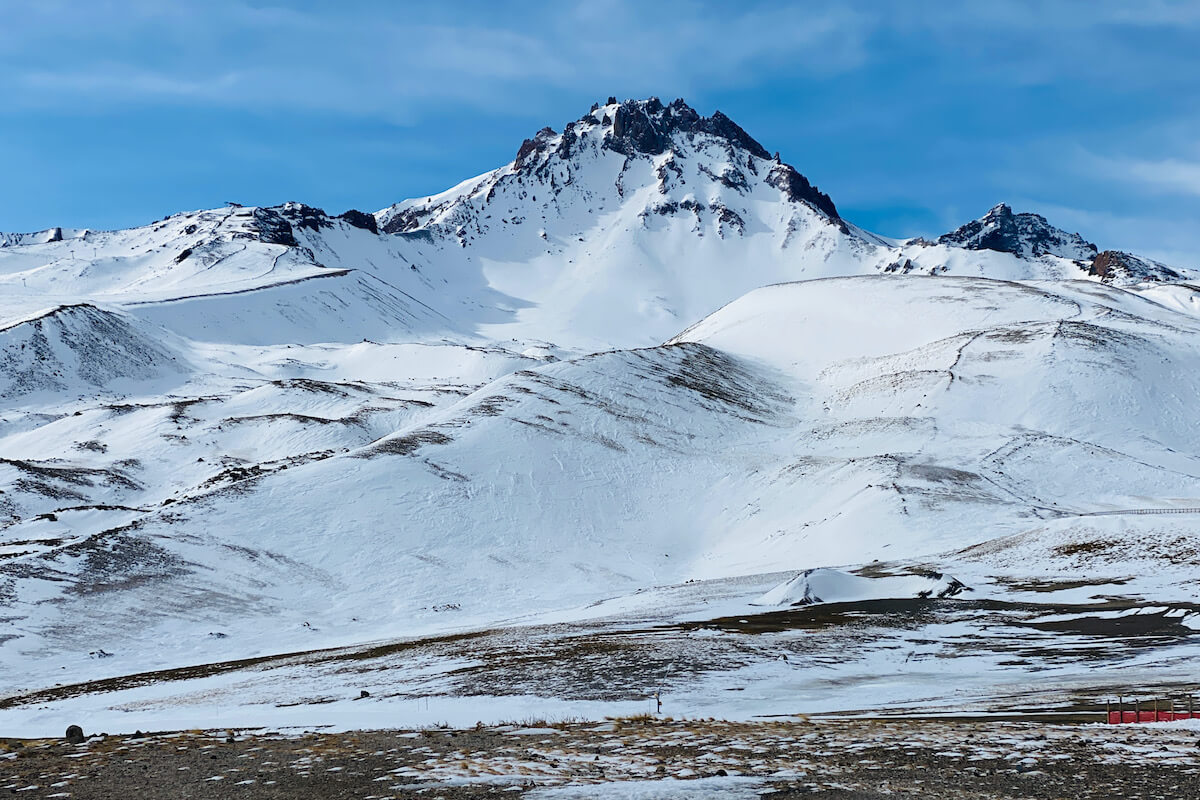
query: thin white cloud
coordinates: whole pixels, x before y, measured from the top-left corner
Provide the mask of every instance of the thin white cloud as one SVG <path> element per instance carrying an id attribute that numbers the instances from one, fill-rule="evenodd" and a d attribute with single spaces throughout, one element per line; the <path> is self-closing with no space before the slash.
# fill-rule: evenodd
<path id="1" fill-rule="evenodd" d="M 1085 169 L 1114 180 L 1123 182 L 1142 192 L 1160 194 L 1173 194 L 1200 197 L 1200 161 L 1174 157 L 1155 159 L 1098 156 L 1093 154 L 1085 154 L 1082 161 Z"/>
<path id="2" fill-rule="evenodd" d="M 1125 172 L 1134 180 L 1140 181 L 1146 185 L 1166 191 L 1191 195 L 1200 197 L 1200 162 L 1171 159 L 1156 161 L 1134 160 L 1113 165 L 1114 172 Z"/>
<path id="3" fill-rule="evenodd" d="M 433 104 L 463 104 L 496 112 L 508 105 L 535 106 L 549 91 L 648 94 L 665 88 L 678 93 L 754 85 L 781 70 L 809 76 L 837 74 L 864 64 L 872 20 L 853 10 L 784 7 L 735 9 L 722 5 L 663 3 L 644 5 L 627 1 L 516 5 L 507 12 L 456 13 L 389 4 L 348 4 L 283 8 L 258 6 L 236 0 L 211 0 L 205 3 L 94 3 L 71 15 L 52 3 L 16 14 L 0 37 L 0 88 L 9 111 L 50 106 L 47 88 L 93 108 L 132 102 L 192 102 L 231 107 L 324 109 L 403 121 Z"/>
<path id="4" fill-rule="evenodd" d="M 239 74 L 231 72 L 192 79 L 176 77 L 131 69 L 125 65 L 114 65 L 106 69 L 85 71 L 33 71 L 20 76 L 16 82 L 32 90 L 47 90 L 57 93 L 103 94 L 107 96 L 146 97 L 219 98 L 235 90 L 240 82 Z"/>

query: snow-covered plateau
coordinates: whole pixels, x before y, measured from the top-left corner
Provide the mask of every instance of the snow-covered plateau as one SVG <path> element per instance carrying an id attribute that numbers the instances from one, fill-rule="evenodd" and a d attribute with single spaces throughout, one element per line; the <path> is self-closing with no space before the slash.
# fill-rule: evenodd
<path id="1" fill-rule="evenodd" d="M 0 237 L 0 732 L 55 734 L 71 722 L 112 730 L 231 725 L 370 727 L 639 712 L 656 693 L 672 713 L 727 717 L 912 708 L 973 711 L 1090 707 L 1110 694 L 1179 689 L 1200 649 L 1200 273 L 1098 246 L 1003 204 L 939 239 L 886 240 L 843 219 L 832 200 L 725 116 L 652 100 L 599 105 L 560 132 L 545 128 L 521 145 L 514 162 L 436 195 L 338 216 L 299 203 L 184 212 L 136 229 L 104 232 L 62 228 Z"/>

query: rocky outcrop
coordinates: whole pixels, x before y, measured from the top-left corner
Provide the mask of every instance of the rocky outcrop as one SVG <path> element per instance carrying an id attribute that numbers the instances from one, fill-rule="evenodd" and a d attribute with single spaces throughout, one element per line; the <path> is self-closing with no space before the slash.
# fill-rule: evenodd
<path id="1" fill-rule="evenodd" d="M 1107 250 L 1097 254 L 1092 261 L 1088 270 L 1089 274 L 1098 277 L 1105 283 L 1134 283 L 1144 281 L 1155 281 L 1166 282 L 1183 280 L 1183 276 L 1176 271 L 1160 263 L 1145 259 L 1123 251 Z"/>
<path id="2" fill-rule="evenodd" d="M 1089 260 L 1095 256 L 1097 247 L 1083 239 L 1078 233 L 1069 233 L 1050 225 L 1044 217 L 1030 213 L 1014 213 L 1007 204 L 997 204 L 984 216 L 938 238 L 937 243 L 974 250 L 988 250 L 1010 253 L 1027 259 L 1050 255 L 1077 260 Z"/>
<path id="3" fill-rule="evenodd" d="M 297 242 L 290 222 L 284 218 L 277 208 L 269 208 L 264 207 L 254 209 L 252 228 L 260 241 L 265 243 L 276 244 L 292 247 L 296 246 Z"/>
<path id="4" fill-rule="evenodd" d="M 545 152 L 549 147 L 550 142 L 558 134 L 548 126 L 538 131 L 533 138 L 524 140 L 519 148 L 514 161 L 514 167 L 519 169 L 531 161 L 531 156 Z"/>
<path id="5" fill-rule="evenodd" d="M 576 123 L 569 123 L 566 127 L 560 139 L 560 143 L 556 153 L 559 158 L 564 160 L 570 158 L 574 145 L 578 140 L 578 136 L 575 130 Z"/>
<path id="6" fill-rule="evenodd" d="M 293 228 L 308 229 L 316 231 L 326 227 L 331 227 L 332 223 L 329 217 L 323 209 L 309 206 L 301 203 L 289 202 L 279 207 L 280 214 L 289 221 Z"/>
<path id="7" fill-rule="evenodd" d="M 340 215 L 339 219 L 354 227 L 370 231 L 371 233 L 378 234 L 379 232 L 377 221 L 373 215 L 362 212 L 355 209 L 351 209 Z"/>
<path id="8" fill-rule="evenodd" d="M 790 201 L 806 203 L 822 212 L 831 219 L 840 221 L 840 217 L 831 198 L 811 184 L 808 179 L 789 165 L 781 163 L 773 166 L 765 181 L 769 184 L 781 190 Z"/>
<path id="9" fill-rule="evenodd" d="M 718 110 L 710 117 L 701 116 L 680 98 L 665 106 L 655 97 L 642 101 L 627 101 L 619 105 L 613 114 L 612 131 L 605 139 L 603 147 L 628 156 L 639 154 L 657 155 L 669 148 L 673 137 L 680 134 L 703 133 L 726 140 L 732 145 L 763 159 L 770 158 L 768 152 L 738 125 Z"/>
<path id="10" fill-rule="evenodd" d="M 297 246 L 296 231 L 305 229 L 315 231 L 333 226 L 333 219 L 323 209 L 296 202 L 288 202 L 279 206 L 267 207 L 258 207 L 253 210 L 251 228 L 262 242 L 292 247 Z M 349 224 L 378 233 L 378 226 L 373 216 L 352 209 L 339 217 Z"/>

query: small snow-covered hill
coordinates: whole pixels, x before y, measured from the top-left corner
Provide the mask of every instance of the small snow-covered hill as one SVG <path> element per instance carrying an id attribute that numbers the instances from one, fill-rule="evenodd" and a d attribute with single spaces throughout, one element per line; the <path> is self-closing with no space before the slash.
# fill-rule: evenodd
<path id="1" fill-rule="evenodd" d="M 153 331 L 146 331 L 123 315 L 84 304 L 53 308 L 26 318 L 10 321 L 0 328 L 0 397 L 3 404 L 40 392 L 61 398 L 77 391 L 92 392 L 115 388 L 116 382 L 135 382 L 181 374 L 187 367 Z"/>

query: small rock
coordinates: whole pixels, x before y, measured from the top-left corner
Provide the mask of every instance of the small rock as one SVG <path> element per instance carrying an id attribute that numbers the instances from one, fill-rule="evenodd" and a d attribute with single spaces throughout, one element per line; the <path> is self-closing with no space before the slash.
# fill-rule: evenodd
<path id="1" fill-rule="evenodd" d="M 85 742 L 85 736 L 81 727 L 77 725 L 71 725 L 66 729 L 65 738 L 68 743 L 75 744 L 79 744 Z"/>

